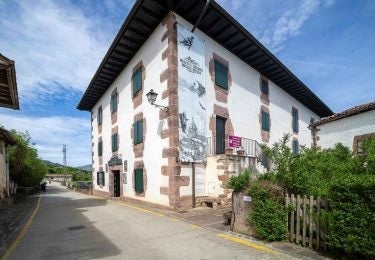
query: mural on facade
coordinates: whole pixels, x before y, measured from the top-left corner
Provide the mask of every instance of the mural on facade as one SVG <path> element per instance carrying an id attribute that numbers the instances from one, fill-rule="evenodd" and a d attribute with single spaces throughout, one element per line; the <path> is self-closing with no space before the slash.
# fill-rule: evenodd
<path id="1" fill-rule="evenodd" d="M 206 144 L 205 132 L 206 122 L 206 103 L 205 98 L 206 94 L 205 81 L 205 69 L 204 42 L 178 23 L 177 26 L 178 58 L 179 92 L 179 115 L 180 131 L 179 135 L 180 139 L 180 160 L 183 162 L 205 162 Z"/>

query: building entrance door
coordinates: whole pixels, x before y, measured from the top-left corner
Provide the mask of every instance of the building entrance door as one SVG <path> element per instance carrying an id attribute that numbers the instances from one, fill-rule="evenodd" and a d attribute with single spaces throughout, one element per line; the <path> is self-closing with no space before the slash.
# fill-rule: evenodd
<path id="1" fill-rule="evenodd" d="M 114 184 L 114 197 L 120 197 L 120 171 L 116 170 L 117 171 L 113 171 L 114 182 L 113 186 Z"/>
<path id="2" fill-rule="evenodd" d="M 223 154 L 225 151 L 225 124 L 226 120 L 225 118 L 217 117 L 216 118 L 216 154 Z"/>

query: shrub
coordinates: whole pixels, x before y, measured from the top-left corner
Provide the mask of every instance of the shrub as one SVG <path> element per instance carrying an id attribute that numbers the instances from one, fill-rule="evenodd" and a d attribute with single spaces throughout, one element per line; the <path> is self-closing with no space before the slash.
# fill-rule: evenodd
<path id="1" fill-rule="evenodd" d="M 334 205 L 332 211 L 329 215 L 329 230 L 327 238 L 330 249 L 338 253 L 347 255 L 351 258 L 375 258 L 375 175 L 354 175 L 347 178 L 344 178 L 339 182 L 331 187 L 330 198 L 334 201 Z"/>
<path id="2" fill-rule="evenodd" d="M 286 230 L 286 218 L 287 208 L 284 206 L 283 201 L 282 189 L 280 187 L 264 182 L 256 182 L 249 187 L 248 193 L 253 197 L 253 209 L 248 218 L 250 225 L 254 227 L 257 236 L 262 239 L 269 241 L 285 240 Z"/>
<path id="3" fill-rule="evenodd" d="M 251 178 L 251 171 L 248 169 L 245 170 L 237 175 L 234 175 L 230 178 L 228 183 L 227 184 L 227 188 L 232 189 L 237 192 L 237 191 L 241 191 L 246 190 L 249 186 Z"/>

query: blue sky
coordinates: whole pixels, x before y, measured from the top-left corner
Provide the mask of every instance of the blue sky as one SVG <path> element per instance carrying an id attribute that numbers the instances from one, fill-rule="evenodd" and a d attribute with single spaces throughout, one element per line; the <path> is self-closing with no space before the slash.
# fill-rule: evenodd
<path id="1" fill-rule="evenodd" d="M 62 145 L 67 143 L 68 149 L 67 159 L 69 165 L 79 166 L 91 163 L 90 126 L 90 116 L 88 112 L 82 112 L 75 109 L 83 93 L 133 4 L 134 0 L 113 0 L 109 1 L 93 0 L 75 1 L 71 0 L 57 1 L 48 0 L 34 1 L 25 1 L 0 0 L 0 53 L 15 61 L 21 110 L 17 112 L 0 107 L 0 124 L 7 128 L 30 132 L 32 139 L 42 158 L 62 163 Z M 369 0 L 247 0 L 217 0 L 221 5 L 268 48 L 335 112 L 360 104 L 375 100 L 375 87 L 372 79 L 375 74 L 375 1 Z"/>

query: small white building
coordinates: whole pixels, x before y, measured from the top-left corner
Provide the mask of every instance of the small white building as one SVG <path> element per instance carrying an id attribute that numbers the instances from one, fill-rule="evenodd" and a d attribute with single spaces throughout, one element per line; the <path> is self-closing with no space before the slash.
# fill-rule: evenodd
<path id="1" fill-rule="evenodd" d="M 129 201 L 135 200 L 175 209 L 192 207 L 194 198 L 216 198 L 218 203 L 227 204 L 230 195 L 225 185 L 231 175 L 246 167 L 252 167 L 259 171 L 264 171 L 259 143 L 271 144 L 277 141 L 286 133 L 292 134 L 291 146 L 297 153 L 299 145 L 312 146 L 312 136 L 308 127 L 312 121 L 333 114 L 330 109 L 269 51 L 214 1 L 194 0 L 155 1 L 147 0 L 136 2 L 91 81 L 77 108 L 91 112 L 92 154 L 94 194 L 119 198 Z"/>
<path id="2" fill-rule="evenodd" d="M 361 143 L 367 138 L 371 136 L 375 136 L 375 102 L 370 102 L 370 103 L 359 105 L 321 119 L 315 122 L 310 126 L 313 134 L 315 146 L 323 148 L 332 148 L 335 144 L 340 143 L 350 148 L 354 154 L 361 154 Z"/>

